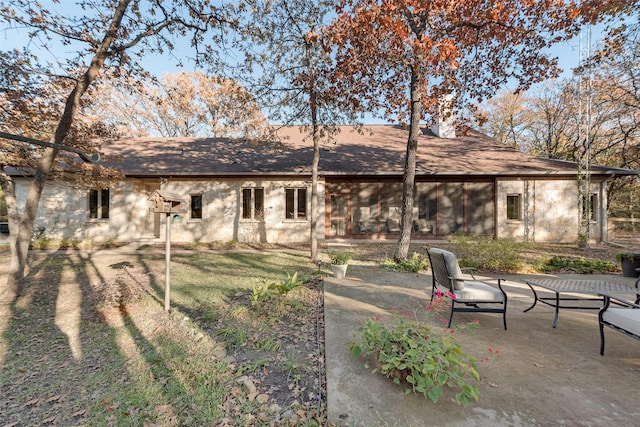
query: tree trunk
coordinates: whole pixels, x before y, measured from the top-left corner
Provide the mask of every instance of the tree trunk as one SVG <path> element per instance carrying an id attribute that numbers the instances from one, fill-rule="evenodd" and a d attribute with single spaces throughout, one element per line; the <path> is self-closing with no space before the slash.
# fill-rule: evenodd
<path id="1" fill-rule="evenodd" d="M 18 216 L 17 206 L 13 200 L 15 210 L 9 219 L 11 255 L 10 269 L 4 290 L 0 291 L 3 300 L 12 300 L 21 295 L 23 291 L 23 281 L 27 264 L 28 249 L 33 229 L 40 198 L 48 177 L 54 165 L 58 150 L 53 148 L 47 148 L 38 162 L 29 190 L 22 215 Z M 117 33 L 125 13 L 131 0 L 120 0 L 114 11 L 114 16 L 107 31 L 101 43 L 96 49 L 90 64 L 67 98 L 64 110 L 55 132 L 54 143 L 59 144 L 63 143 L 70 130 L 82 97 L 90 85 L 98 75 L 109 53 L 111 46 L 117 38 Z M 6 185 L 5 180 L 3 180 L 3 189 Z M 12 188 L 10 193 L 15 196 Z"/>
<path id="2" fill-rule="evenodd" d="M 313 113 L 313 142 L 314 148 L 312 164 L 312 176 L 311 203 L 310 222 L 311 234 L 310 238 L 311 248 L 311 261 L 315 263 L 318 261 L 318 239 L 317 235 L 318 221 L 318 171 L 320 155 L 320 145 L 315 107 L 312 109 Z"/>
<path id="3" fill-rule="evenodd" d="M 407 258 L 410 244 L 413 221 L 413 210 L 415 177 L 416 159 L 418 143 L 418 138 L 420 134 L 421 102 L 420 86 L 421 80 L 420 73 L 417 66 L 413 66 L 411 73 L 410 91 L 411 103 L 410 124 L 409 135 L 406 152 L 405 167 L 403 178 L 402 193 L 402 200 L 399 237 L 394 254 L 394 260 L 399 262 Z"/>

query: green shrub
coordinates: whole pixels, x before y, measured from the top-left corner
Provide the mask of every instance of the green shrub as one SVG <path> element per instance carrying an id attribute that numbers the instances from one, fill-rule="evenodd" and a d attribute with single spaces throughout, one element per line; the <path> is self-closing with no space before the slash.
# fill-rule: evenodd
<path id="1" fill-rule="evenodd" d="M 528 246 L 528 243 L 517 242 L 510 239 L 494 239 L 490 237 L 482 236 L 470 236 L 462 234 L 456 234 L 451 237 L 450 242 L 453 248 L 452 249 L 456 254 L 461 267 L 473 267 L 485 270 L 506 271 L 519 271 L 523 265 L 523 261 L 520 255 L 521 250 Z"/>
<path id="2" fill-rule="evenodd" d="M 562 271 L 560 270 L 573 271 L 578 273 L 591 274 L 601 272 L 613 272 L 617 271 L 617 267 L 612 262 L 597 260 L 589 260 L 582 258 L 568 258 L 560 256 L 552 256 L 544 261 L 544 263 L 538 268 L 543 271 Z"/>
<path id="3" fill-rule="evenodd" d="M 330 264 L 337 265 L 344 265 L 348 263 L 353 257 L 353 253 L 348 251 L 336 250 L 332 250 L 329 252 Z"/>
<path id="4" fill-rule="evenodd" d="M 417 272 L 428 269 L 428 260 L 424 257 L 414 252 L 411 257 L 401 261 L 397 262 L 391 258 L 386 258 L 382 261 L 381 266 L 395 271 L 413 272 Z"/>

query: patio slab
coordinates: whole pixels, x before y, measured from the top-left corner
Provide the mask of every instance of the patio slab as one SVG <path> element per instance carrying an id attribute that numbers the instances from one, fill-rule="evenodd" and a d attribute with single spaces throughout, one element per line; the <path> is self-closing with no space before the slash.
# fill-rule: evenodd
<path id="1" fill-rule="evenodd" d="M 325 325 L 328 407 L 329 422 L 339 426 L 544 426 L 553 425 L 576 426 L 627 426 L 636 425 L 640 410 L 637 401 L 640 373 L 640 342 L 606 329 L 607 344 L 605 357 L 599 355 L 599 336 L 596 310 L 561 310 L 559 327 L 552 328 L 553 311 L 551 307 L 540 305 L 526 313 L 522 312 L 533 302 L 531 291 L 524 281 L 537 276 L 527 275 L 499 275 L 507 279 L 504 285 L 509 297 L 507 320 L 509 330 L 503 331 L 501 317 L 495 314 L 455 313 L 454 323 L 480 319 L 480 328 L 473 334 L 463 333 L 460 338 L 464 350 L 480 359 L 489 358 L 477 365 L 481 376 L 479 401 L 465 408 L 455 404 L 454 393 L 449 390 L 437 405 L 419 395 L 405 395 L 402 389 L 380 375 L 371 373 L 362 360 L 355 359 L 349 351 L 348 342 L 358 336 L 358 328 L 363 319 L 384 314 L 392 307 L 405 311 L 423 310 L 428 302 L 427 290 L 432 278 L 427 274 L 369 271 L 366 267 L 350 268 L 347 278 L 339 280 L 329 277 L 325 278 Z M 635 280 L 618 275 L 564 275 L 548 277 L 606 280 L 632 286 Z"/>

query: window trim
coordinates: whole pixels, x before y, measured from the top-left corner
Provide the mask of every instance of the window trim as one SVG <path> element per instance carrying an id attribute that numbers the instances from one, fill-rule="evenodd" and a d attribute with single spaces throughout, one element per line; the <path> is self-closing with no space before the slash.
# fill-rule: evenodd
<path id="1" fill-rule="evenodd" d="M 264 187 L 242 187 L 240 195 L 241 199 L 240 208 L 241 208 L 240 217 L 240 222 L 264 222 L 265 206 L 265 194 Z M 249 201 L 250 209 L 250 215 L 245 217 L 245 209 L 246 205 L 245 200 L 245 195 L 247 191 L 250 192 L 250 197 Z M 261 194 L 261 201 L 256 196 L 256 194 Z"/>
<path id="2" fill-rule="evenodd" d="M 507 221 L 514 222 L 520 222 L 523 220 L 522 193 L 508 193 L 506 196 L 506 206 L 505 213 Z M 509 203 L 510 198 L 516 198 L 517 202 L 516 208 L 517 210 L 515 217 L 510 217 L 510 201 Z"/>
<path id="3" fill-rule="evenodd" d="M 189 197 L 189 221 L 191 221 L 198 222 L 203 220 L 203 212 L 204 210 L 203 197 L 202 193 L 198 193 L 196 194 L 190 194 Z M 200 199 L 199 216 L 194 216 L 194 198 L 199 198 Z"/>
<path id="4" fill-rule="evenodd" d="M 102 189 L 90 189 L 87 195 L 87 200 L 88 220 L 93 222 L 104 221 L 109 221 L 110 215 L 110 188 L 104 188 Z M 104 198 L 106 194 L 106 207 Z M 95 216 L 93 216 L 93 211 L 95 210 Z M 105 212 L 105 206 L 106 208 L 106 215 Z M 92 205 L 95 204 L 95 208 Z"/>
<path id="5" fill-rule="evenodd" d="M 287 222 L 308 222 L 308 187 L 286 187 L 285 190 L 285 216 L 284 220 Z M 289 196 L 290 192 L 293 192 L 293 211 L 291 217 L 289 217 L 289 212 L 290 210 L 288 205 L 289 201 Z M 300 196 L 301 192 L 304 192 L 304 201 L 302 205 L 301 204 Z M 300 216 L 302 206 L 304 209 L 303 214 L 304 215 Z"/>

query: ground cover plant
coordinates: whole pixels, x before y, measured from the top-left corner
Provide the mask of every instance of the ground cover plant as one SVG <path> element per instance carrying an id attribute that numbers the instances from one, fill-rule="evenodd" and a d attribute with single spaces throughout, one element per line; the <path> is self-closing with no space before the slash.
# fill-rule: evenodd
<path id="1" fill-rule="evenodd" d="M 80 252 L 47 252 L 34 257 L 25 295 L 13 306 L 4 330 L 0 360 L 0 410 L 3 426 L 52 425 L 176 426 L 181 425 L 323 425 L 325 415 L 323 385 L 322 297 L 316 277 L 317 266 L 308 263 L 306 255 L 287 251 L 205 253 L 196 251 L 180 251 L 172 256 L 172 312 L 163 311 L 164 253 L 147 249 L 130 255 L 85 255 Z M 255 289 L 265 283 L 278 290 L 252 301 Z"/>
<path id="2" fill-rule="evenodd" d="M 453 333 L 457 331 L 472 331 L 480 324 L 476 321 L 469 324 L 462 323 L 451 329 L 445 329 L 437 326 L 447 321 L 441 316 L 450 310 L 452 294 L 444 294 L 439 291 L 423 313 L 400 313 L 392 308 L 390 316 L 365 319 L 359 329 L 360 337 L 350 342 L 350 349 L 356 358 L 367 357 L 366 366 L 373 366 L 373 371 L 393 379 L 394 383 L 403 387 L 406 394 L 413 393 L 420 394 L 436 403 L 442 398 L 448 388 L 455 390 L 455 399 L 458 404 L 466 406 L 479 399 L 479 391 L 476 384 L 480 379 L 476 363 L 477 359 L 464 351 L 458 338 Z M 432 314 L 425 319 L 424 312 Z"/>

